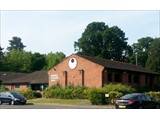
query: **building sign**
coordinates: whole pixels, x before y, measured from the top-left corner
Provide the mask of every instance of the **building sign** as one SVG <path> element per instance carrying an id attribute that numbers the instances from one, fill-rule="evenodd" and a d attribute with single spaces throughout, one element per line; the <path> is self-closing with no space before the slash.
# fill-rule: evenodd
<path id="1" fill-rule="evenodd" d="M 59 79 L 58 74 L 53 74 L 55 75 L 50 75 L 49 79 L 51 80 L 49 81 L 55 81 Z"/>
<path id="2" fill-rule="evenodd" d="M 76 68 L 77 64 L 77 62 L 76 58 L 71 58 L 68 63 L 69 68 L 72 69 Z"/>

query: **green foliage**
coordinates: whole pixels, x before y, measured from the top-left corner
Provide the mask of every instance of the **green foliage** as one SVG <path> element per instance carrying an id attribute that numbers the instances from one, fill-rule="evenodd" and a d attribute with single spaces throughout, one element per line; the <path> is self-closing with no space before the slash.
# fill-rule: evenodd
<path id="1" fill-rule="evenodd" d="M 83 33 L 81 38 L 76 42 L 74 44 L 75 51 L 77 51 L 81 53 L 86 55 L 99 57 L 103 58 L 116 60 L 121 61 L 127 60 L 126 59 L 126 58 L 132 51 L 131 47 L 127 44 L 125 34 L 121 29 L 116 26 L 110 27 L 103 22 L 93 22 L 89 24 Z"/>
<path id="2" fill-rule="evenodd" d="M 133 43 L 132 47 L 133 51 L 132 57 L 131 55 L 130 57 L 130 61 L 132 64 L 136 64 L 136 55 L 137 53 L 138 65 L 142 65 L 140 66 L 145 67 L 148 57 L 150 46 L 151 48 L 151 44 L 154 40 L 154 39 L 150 37 L 146 37 L 144 38 L 138 39 L 138 42 L 137 43 Z"/>
<path id="3" fill-rule="evenodd" d="M 39 92 L 33 91 L 33 90 L 29 88 L 30 89 L 18 91 L 19 92 L 25 97 L 28 99 L 41 98 L 42 96 L 43 95 Z"/>
<path id="4" fill-rule="evenodd" d="M 97 88 L 90 90 L 89 95 L 89 99 L 93 105 L 102 105 L 106 104 L 107 100 L 106 102 L 105 93 L 102 89 L 95 89 Z"/>
<path id="5" fill-rule="evenodd" d="M 32 70 L 35 71 L 43 69 L 46 64 L 45 55 L 43 55 L 39 53 L 35 53 L 33 54 L 32 55 Z"/>
<path id="6" fill-rule="evenodd" d="M 109 94 L 109 98 L 108 98 L 110 103 L 112 103 L 112 104 L 116 102 L 114 101 L 118 98 L 119 98 L 124 95 L 123 93 L 116 91 L 111 91 L 107 94 Z"/>
<path id="7" fill-rule="evenodd" d="M 106 85 L 103 87 L 103 90 L 107 93 L 112 92 L 110 91 L 115 91 L 119 92 L 123 94 L 127 94 L 130 93 L 135 92 L 135 89 L 130 86 L 123 84 L 119 83 L 115 84 L 111 83 Z"/>
<path id="8" fill-rule="evenodd" d="M 6 88 L 4 88 L 6 87 L 0 84 L 0 92 L 7 91 L 9 90 Z"/>
<path id="9" fill-rule="evenodd" d="M 157 92 L 151 91 L 147 93 L 145 93 L 155 99 L 156 101 L 160 102 L 160 92 L 159 91 Z"/>
<path id="10" fill-rule="evenodd" d="M 21 43 L 21 38 L 17 37 L 12 37 L 12 40 L 9 40 L 10 47 L 6 48 L 9 50 L 7 51 L 18 50 L 22 51 L 24 48 L 25 47 L 27 46 L 23 45 L 22 41 Z"/>
<path id="11" fill-rule="evenodd" d="M 48 71 L 50 69 L 57 64 L 62 61 L 62 59 L 66 58 L 65 57 L 65 54 L 61 52 L 51 53 L 53 52 L 49 53 L 46 57 L 46 66 L 45 67 Z"/>
<path id="12" fill-rule="evenodd" d="M 69 99 L 82 99 L 87 98 L 87 96 L 84 91 L 85 91 L 85 88 L 83 87 L 78 86 L 78 87 L 69 86 L 64 88 L 60 86 L 54 86 L 47 88 L 44 92 L 44 97 L 49 98 L 54 98 Z"/>
<path id="13" fill-rule="evenodd" d="M 154 40 L 151 45 L 149 53 L 149 56 L 147 60 L 146 67 L 147 68 L 156 72 L 159 72 L 160 74 L 160 38 L 158 38 Z"/>
<path id="14" fill-rule="evenodd" d="M 32 99 L 35 98 L 34 95 L 33 91 L 30 89 L 25 90 L 19 91 L 22 95 L 28 99 Z"/>
<path id="15" fill-rule="evenodd" d="M 0 45 L 0 70 L 3 70 L 3 61 L 4 57 L 3 48 L 2 49 Z"/>
<path id="16" fill-rule="evenodd" d="M 10 71 L 19 72 L 31 72 L 32 68 L 32 54 L 29 52 L 22 51 L 18 50 L 13 50 L 11 51 L 6 55 L 5 60 L 5 64 L 6 70 Z"/>

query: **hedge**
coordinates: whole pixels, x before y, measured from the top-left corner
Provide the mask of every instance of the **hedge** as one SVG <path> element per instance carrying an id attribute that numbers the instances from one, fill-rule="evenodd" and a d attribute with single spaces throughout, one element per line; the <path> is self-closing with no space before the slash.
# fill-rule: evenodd
<path id="1" fill-rule="evenodd" d="M 25 97 L 28 99 L 41 98 L 42 96 L 43 95 L 39 92 L 34 91 L 29 88 L 30 89 L 18 91 L 20 93 Z"/>
<path id="2" fill-rule="evenodd" d="M 146 94 L 153 98 L 157 101 L 160 102 L 160 91 L 157 92 L 153 91 L 149 91 L 151 92 L 147 92 Z"/>
<path id="3" fill-rule="evenodd" d="M 97 88 L 90 90 L 89 95 L 89 99 L 93 105 L 103 105 L 107 103 L 107 100 L 106 100 L 104 91 L 101 89 L 95 89 Z"/>
<path id="4" fill-rule="evenodd" d="M 119 83 L 115 84 L 111 83 L 106 85 L 103 87 L 103 90 L 107 93 L 111 92 L 112 91 L 116 91 L 121 93 L 124 94 L 132 93 L 136 91 L 134 88 L 128 85 L 123 84 Z"/>
<path id="5" fill-rule="evenodd" d="M 7 91 L 9 90 L 2 85 L 0 85 L 0 92 Z"/>
<path id="6" fill-rule="evenodd" d="M 53 86 L 51 87 L 50 87 L 45 90 L 44 89 L 44 93 L 43 96 L 47 98 L 54 98 L 69 99 L 82 99 L 87 98 L 87 95 L 85 91 L 86 88 L 78 86 L 77 87 L 69 86 L 64 88 L 60 86 Z"/>

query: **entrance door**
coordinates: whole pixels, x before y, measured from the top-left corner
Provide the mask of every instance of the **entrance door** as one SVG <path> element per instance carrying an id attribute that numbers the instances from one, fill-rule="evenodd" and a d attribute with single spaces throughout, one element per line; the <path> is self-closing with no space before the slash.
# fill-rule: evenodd
<path id="1" fill-rule="evenodd" d="M 84 86 L 84 70 L 81 71 L 82 79 L 82 86 Z"/>
<path id="2" fill-rule="evenodd" d="M 64 71 L 64 75 L 65 79 L 64 77 L 65 81 L 65 86 L 69 85 L 68 84 L 68 78 L 67 71 Z"/>

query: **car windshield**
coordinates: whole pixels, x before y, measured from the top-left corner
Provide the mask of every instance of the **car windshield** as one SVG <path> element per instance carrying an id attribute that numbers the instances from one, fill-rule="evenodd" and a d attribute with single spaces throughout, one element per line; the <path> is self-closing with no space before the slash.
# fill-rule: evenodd
<path id="1" fill-rule="evenodd" d="M 121 99 L 138 99 L 138 95 L 136 94 L 128 94 L 126 95 L 121 97 Z"/>
<path id="2" fill-rule="evenodd" d="M 17 98 L 23 98 L 23 96 L 18 93 L 14 92 L 11 92 L 12 95 Z"/>

